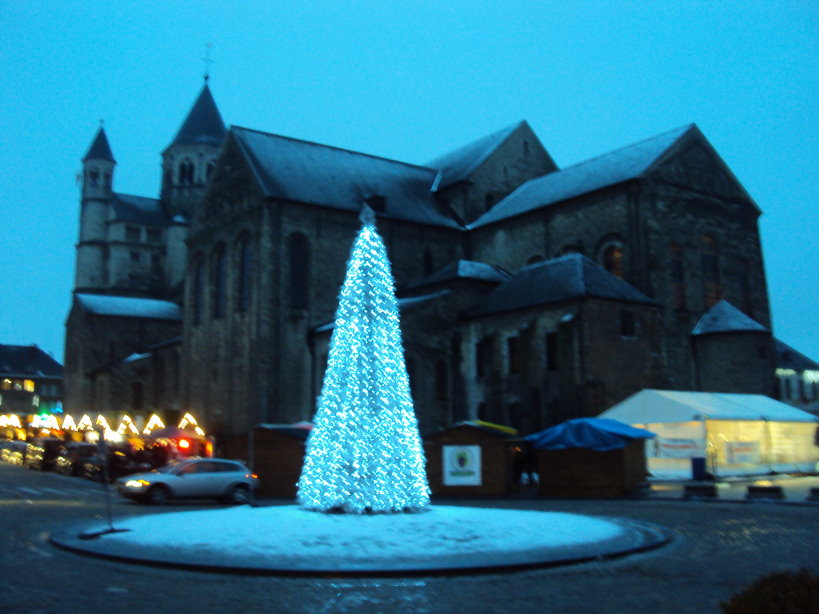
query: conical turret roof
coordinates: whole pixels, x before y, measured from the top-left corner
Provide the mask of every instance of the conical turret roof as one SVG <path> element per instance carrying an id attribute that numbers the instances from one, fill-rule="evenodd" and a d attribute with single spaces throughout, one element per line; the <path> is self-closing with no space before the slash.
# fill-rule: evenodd
<path id="1" fill-rule="evenodd" d="M 94 140 L 84 158 L 83 157 L 83 162 L 93 159 L 98 160 L 105 160 L 115 162 L 104 128 L 100 127 Z"/>
<path id="2" fill-rule="evenodd" d="M 205 84 L 192 108 L 170 146 L 179 145 L 197 144 L 220 145 L 226 132 L 224 123 L 207 84 Z"/>

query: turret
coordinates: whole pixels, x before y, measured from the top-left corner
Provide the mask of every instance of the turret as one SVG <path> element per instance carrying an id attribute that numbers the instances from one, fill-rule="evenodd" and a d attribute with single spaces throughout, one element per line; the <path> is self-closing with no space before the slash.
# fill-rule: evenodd
<path id="1" fill-rule="evenodd" d="M 90 291 L 101 290 L 107 285 L 106 262 L 106 226 L 112 193 L 113 173 L 116 164 L 104 128 L 100 127 L 88 151 L 82 161 L 83 167 L 81 198 L 80 230 L 75 269 L 75 291 Z"/>
<path id="2" fill-rule="evenodd" d="M 206 82 L 193 106 L 172 142 L 163 153 L 161 198 L 167 215 L 174 217 L 179 214 L 191 219 L 198 204 L 204 196 L 205 188 L 219 148 L 225 136 L 225 125 Z"/>

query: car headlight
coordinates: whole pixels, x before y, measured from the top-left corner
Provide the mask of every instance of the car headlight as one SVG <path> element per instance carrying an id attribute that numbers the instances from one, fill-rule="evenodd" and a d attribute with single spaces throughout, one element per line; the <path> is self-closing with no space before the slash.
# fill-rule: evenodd
<path id="1" fill-rule="evenodd" d="M 150 482 L 145 480 L 140 479 L 138 480 L 129 480 L 125 482 L 125 488 L 134 488 L 139 489 L 144 488 L 150 485 Z"/>

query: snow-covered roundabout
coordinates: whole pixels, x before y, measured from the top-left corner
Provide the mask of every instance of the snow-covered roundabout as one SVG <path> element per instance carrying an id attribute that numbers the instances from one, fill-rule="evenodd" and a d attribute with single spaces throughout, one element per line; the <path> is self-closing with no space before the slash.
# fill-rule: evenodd
<path id="1" fill-rule="evenodd" d="M 617 557 L 657 548 L 670 540 L 670 534 L 661 527 L 617 519 L 604 519 L 566 513 L 435 505 L 417 513 L 359 515 L 318 513 L 292 505 L 286 506 L 225 508 L 213 510 L 172 512 L 116 520 L 114 532 L 106 531 L 108 525 L 83 525 L 53 536 L 52 543 L 70 551 L 126 562 L 214 571 L 262 574 L 312 575 L 407 575 L 488 571 L 501 569 L 562 565 Z"/>

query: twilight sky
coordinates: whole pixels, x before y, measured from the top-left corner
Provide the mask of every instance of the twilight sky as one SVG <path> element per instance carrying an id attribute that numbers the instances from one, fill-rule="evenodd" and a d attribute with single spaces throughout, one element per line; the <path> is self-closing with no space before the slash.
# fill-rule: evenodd
<path id="1" fill-rule="evenodd" d="M 79 214 L 77 172 L 102 118 L 117 162 L 114 190 L 154 198 L 159 192 L 160 151 L 170 143 L 201 88 L 206 43 L 213 43 L 210 86 L 225 122 L 418 164 L 525 118 L 561 168 L 688 123 L 696 123 L 764 212 L 760 222 L 775 336 L 819 361 L 819 248 L 819 5 L 814 1 L 562 1 L 466 0 L 452 2 L 363 0 L 350 2 L 253 0 L 230 4 L 221 2 L 4 0 L 0 5 L 0 98 L 3 110 L 0 149 L 7 170 L 0 174 L 0 256 L 6 280 L 0 293 L 0 344 L 37 344 L 62 362 L 65 319 L 70 305 Z"/>

